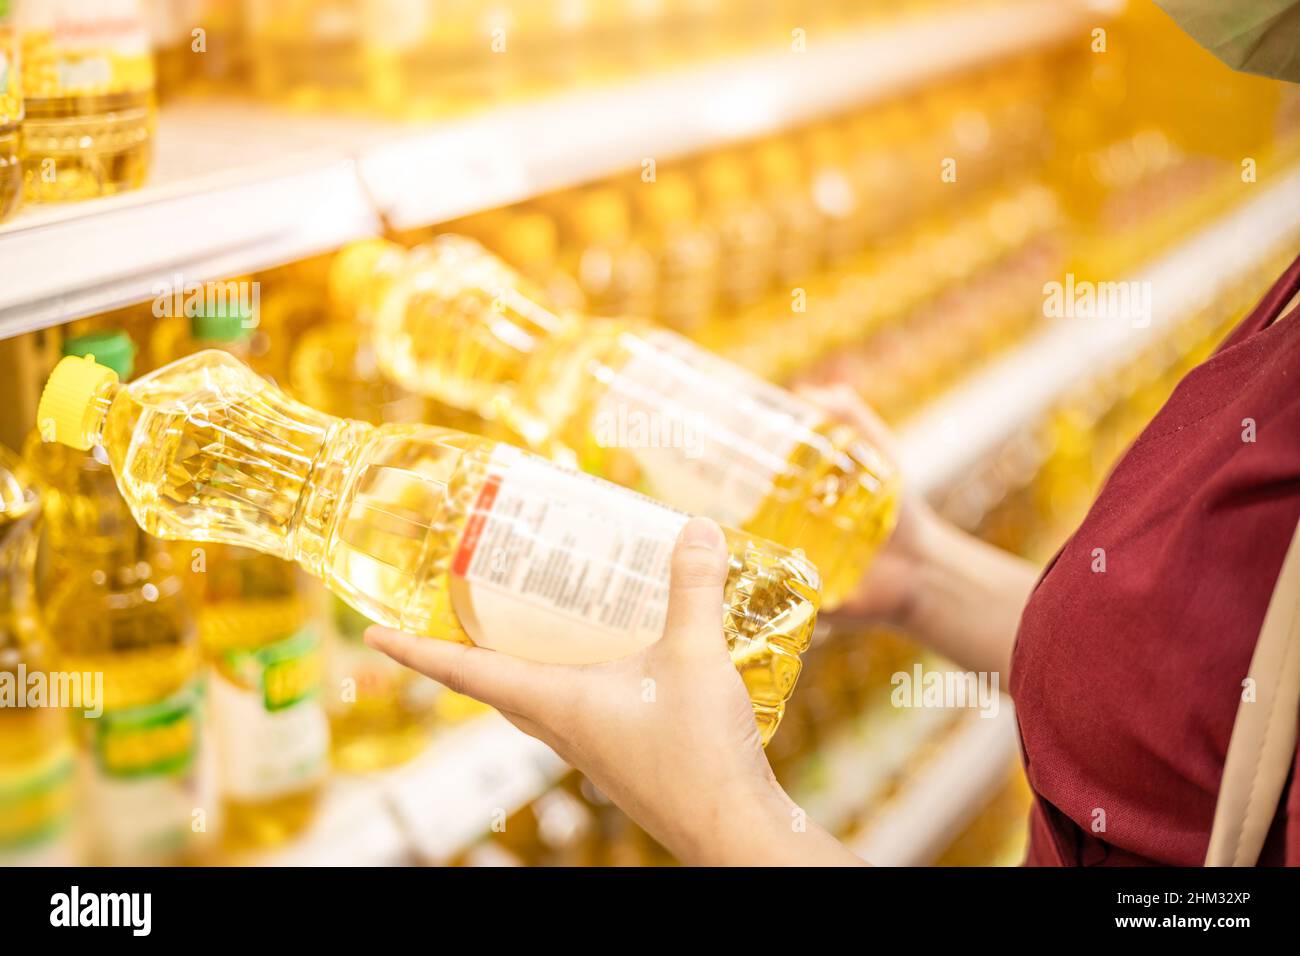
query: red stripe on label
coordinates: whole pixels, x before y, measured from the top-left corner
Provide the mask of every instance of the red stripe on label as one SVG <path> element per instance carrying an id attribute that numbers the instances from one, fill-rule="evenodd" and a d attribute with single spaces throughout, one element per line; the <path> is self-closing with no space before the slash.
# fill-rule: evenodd
<path id="1" fill-rule="evenodd" d="M 474 505 L 453 561 L 452 572 L 456 577 L 465 578 L 487 520 L 498 494 L 501 483 L 501 476 L 493 474 L 488 477 Z"/>

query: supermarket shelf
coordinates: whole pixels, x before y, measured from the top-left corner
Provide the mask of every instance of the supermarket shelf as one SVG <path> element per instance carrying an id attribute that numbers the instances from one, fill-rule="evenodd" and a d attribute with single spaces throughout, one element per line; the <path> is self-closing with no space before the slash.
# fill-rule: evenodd
<path id="1" fill-rule="evenodd" d="M 964 475 L 1006 442 L 1021 425 L 1039 420 L 1062 397 L 1097 373 L 1120 366 L 1160 334 L 1161 328 L 1211 302 L 1219 289 L 1248 274 L 1251 267 L 1295 239 L 1300 230 L 1294 212 L 1300 208 L 1300 169 L 1294 169 L 1270 186 L 1261 186 L 1254 197 L 1125 280 L 1149 284 L 1150 315 L 1113 318 L 1074 318 L 1044 319 L 1045 329 L 1015 350 L 976 373 L 912 419 L 899 435 L 902 471 L 923 493 L 932 494 Z"/>
<path id="2" fill-rule="evenodd" d="M 1085 0 L 1009 0 L 1005 6 L 950 10 L 822 39 L 810 35 L 805 52 L 767 52 L 676 70 L 619 84 L 550 97 L 428 127 L 293 115 L 246 105 L 182 105 L 162 111 L 156 170 L 149 186 L 131 194 L 78 204 L 28 209 L 0 229 L 0 338 L 151 298 L 165 282 L 199 282 L 265 268 L 322 252 L 375 231 L 380 215 L 397 229 L 431 224 L 638 166 L 646 158 L 663 160 L 785 127 L 793 123 L 894 93 L 912 83 L 1067 37 L 1097 17 Z"/>
<path id="3" fill-rule="evenodd" d="M 924 866 L 933 862 L 1006 781 L 1019 753 L 1016 724 L 1010 701 L 1005 699 L 994 718 L 971 713 L 942 743 L 937 753 L 915 768 L 901 788 L 850 843 L 850 849 L 865 860 L 880 866 Z"/>

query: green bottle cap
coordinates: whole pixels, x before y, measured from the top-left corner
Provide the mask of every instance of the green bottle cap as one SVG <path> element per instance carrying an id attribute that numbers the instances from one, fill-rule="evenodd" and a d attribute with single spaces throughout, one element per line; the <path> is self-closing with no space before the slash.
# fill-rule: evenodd
<path id="1" fill-rule="evenodd" d="M 62 355 L 67 356 L 83 357 L 93 356 L 96 363 L 111 369 L 117 374 L 119 380 L 126 381 L 131 377 L 137 348 L 128 333 L 118 328 L 93 332 L 65 339 L 62 344 Z"/>
<path id="2" fill-rule="evenodd" d="M 191 318 L 191 333 L 194 340 L 220 344 L 238 342 L 250 337 L 251 330 L 246 323 L 248 312 L 237 305 L 226 303 L 214 303 L 210 308 L 206 308 Z"/>

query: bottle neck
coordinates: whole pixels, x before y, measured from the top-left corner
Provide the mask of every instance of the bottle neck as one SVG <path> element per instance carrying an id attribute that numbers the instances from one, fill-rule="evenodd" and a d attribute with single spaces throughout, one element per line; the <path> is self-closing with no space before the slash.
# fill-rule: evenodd
<path id="1" fill-rule="evenodd" d="M 96 392 L 86 409 L 82 431 L 82 439 L 89 449 L 102 444 L 110 409 L 124 386 L 119 382 L 106 382 Z M 43 436 L 44 440 L 50 440 L 49 436 Z"/>

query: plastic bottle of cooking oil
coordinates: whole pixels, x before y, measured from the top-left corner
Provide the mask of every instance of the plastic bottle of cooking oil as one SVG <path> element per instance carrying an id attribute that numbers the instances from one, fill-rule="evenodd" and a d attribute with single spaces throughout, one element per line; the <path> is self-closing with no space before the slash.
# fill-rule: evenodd
<path id="1" fill-rule="evenodd" d="M 603 316 L 631 315 L 649 317 L 654 307 L 655 263 L 648 250 L 633 239 L 627 199 L 613 186 L 601 185 L 579 192 L 561 209 L 564 217 L 567 269 L 576 278 L 591 314 Z"/>
<path id="2" fill-rule="evenodd" d="M 23 92 L 26 115 L 21 129 L 25 198 L 34 202 L 80 200 L 141 187 L 150 167 L 155 120 L 154 70 L 142 0 L 45 0 L 17 5 L 22 48 Z"/>
<path id="3" fill-rule="evenodd" d="M 772 285 L 777 253 L 778 230 L 770 214 L 755 198 L 753 181 L 749 167 L 733 153 L 721 152 L 706 157 L 696 169 L 696 179 L 703 201 L 703 218 L 706 225 L 717 234 L 719 245 L 718 278 L 718 308 L 725 315 L 732 315 L 758 303 L 767 293 Z"/>
<path id="4" fill-rule="evenodd" d="M 716 235 L 700 224 L 694 187 L 686 175 L 676 171 L 663 171 L 651 182 L 638 181 L 630 187 L 637 213 L 641 240 L 657 260 L 653 317 L 664 325 L 686 334 L 700 330 L 713 314 L 718 277 L 719 247 Z"/>
<path id="5" fill-rule="evenodd" d="M 351 0 L 360 6 L 365 49 L 366 85 L 371 100 L 384 109 L 414 118 L 432 118 L 480 107 L 504 96 L 523 59 L 517 28 L 516 4 L 503 0 L 441 0 L 436 5 L 424 0 Z"/>
<path id="6" fill-rule="evenodd" d="M 305 109 L 364 107 L 367 102 L 364 9 L 367 0 L 278 0 L 274 3 L 244 2 L 242 8 L 249 43 L 253 85 L 259 95 Z"/>
<path id="7" fill-rule="evenodd" d="M 662 632 L 673 543 L 687 516 L 615 486 L 480 437 L 430 426 L 369 424 L 332 417 L 295 402 L 225 352 L 205 350 L 122 387 L 112 371 L 81 358 L 62 360 L 43 392 L 39 414 L 54 439 L 74 447 L 104 446 L 138 522 L 158 536 L 247 546 L 298 563 L 369 619 L 412 632 L 463 641 L 547 662 L 592 662 L 619 657 L 655 641 Z M 731 569 L 720 615 L 731 652 L 749 690 L 764 740 L 774 732 L 799 671 L 799 656 L 809 640 L 819 599 L 817 570 L 799 556 L 753 535 L 730 530 Z"/>
<path id="8" fill-rule="evenodd" d="M 364 645 L 362 636 L 370 621 L 339 598 L 314 582 L 306 590 L 325 650 L 324 702 L 330 721 L 333 764 L 344 771 L 363 772 L 401 763 L 419 754 L 427 745 L 440 690 L 438 685 Z M 376 423 L 414 423 L 437 420 L 432 401 L 411 394 L 380 375 L 363 311 L 337 317 L 303 334 L 292 357 L 290 384 L 294 395 L 313 407 L 333 415 Z"/>
<path id="9" fill-rule="evenodd" d="M 201 56 L 192 49 L 194 41 L 191 31 L 200 27 L 203 0 L 145 0 L 151 44 L 154 52 L 157 94 L 160 101 L 165 101 L 185 91 L 189 85 Z"/>
<path id="10" fill-rule="evenodd" d="M 630 320 L 585 320 L 579 314 L 554 311 L 527 282 L 473 241 L 449 234 L 406 254 L 397 246 L 371 242 L 347 248 L 334 262 L 336 294 L 371 302 L 377 355 L 385 372 L 401 384 L 489 418 L 503 418 L 534 447 L 671 504 L 805 551 L 820 568 L 829 604 L 838 601 L 859 580 L 875 551 L 888 536 L 895 518 L 897 480 L 891 465 L 853 429 L 830 421 L 812 405 L 733 366 L 673 332 Z"/>
<path id="11" fill-rule="evenodd" d="M 44 487 L 46 568 L 42 616 L 60 673 L 86 675 L 83 687 L 96 687 L 97 674 L 103 677 L 93 696 L 87 689 L 75 718 L 81 798 L 85 811 L 87 851 L 92 862 L 111 864 L 154 864 L 198 859 L 220 826 L 205 719 L 205 697 L 196 623 L 169 547 L 138 529 L 115 483 L 103 449 L 89 445 L 77 450 L 42 443 L 37 432 L 29 441 L 24 455 Z M 125 334 L 107 331 L 64 342 L 65 353 L 92 352 L 129 375 L 133 349 Z"/>
<path id="12" fill-rule="evenodd" d="M 17 208 L 22 196 L 22 171 L 19 147 L 20 128 L 24 114 L 21 80 L 20 46 L 14 18 L 13 0 L 0 0 L 0 221 L 4 220 Z"/>
<path id="13" fill-rule="evenodd" d="M 300 595 L 294 566 L 269 555 L 214 542 L 195 549 L 191 567 L 204 595 L 199 624 L 203 648 L 211 668 L 211 712 L 216 738 L 228 847 L 237 850 L 276 844 L 295 834 L 310 821 L 328 767 L 329 735 L 322 694 L 323 657 L 319 638 Z M 221 349 L 246 361 L 250 331 L 248 317 L 238 308 L 217 306 L 200 312 L 191 321 L 191 340 L 196 349 Z"/>
<path id="14" fill-rule="evenodd" d="M 485 240 L 486 244 L 532 282 L 541 288 L 558 307 L 580 309 L 585 307 L 584 295 L 576 280 L 560 266 L 559 236 L 554 218 L 537 210 L 504 213 L 491 219 Z"/>
<path id="15" fill-rule="evenodd" d="M 823 240 L 823 221 L 812 195 L 802 158 L 792 142 L 781 137 L 761 143 L 752 154 L 758 191 L 776 226 L 777 236 L 774 264 L 774 277 L 782 290 L 798 285 L 810 275 L 817 266 Z"/>
<path id="16" fill-rule="evenodd" d="M 47 697 L 32 699 L 28 692 L 32 676 L 49 673 L 51 664 L 46 637 L 38 621 L 33 588 L 40 498 L 24 464 L 8 449 L 0 445 L 0 865 L 68 865 L 75 862 L 70 839 L 70 817 L 73 800 L 73 752 L 64 702 Z"/>

